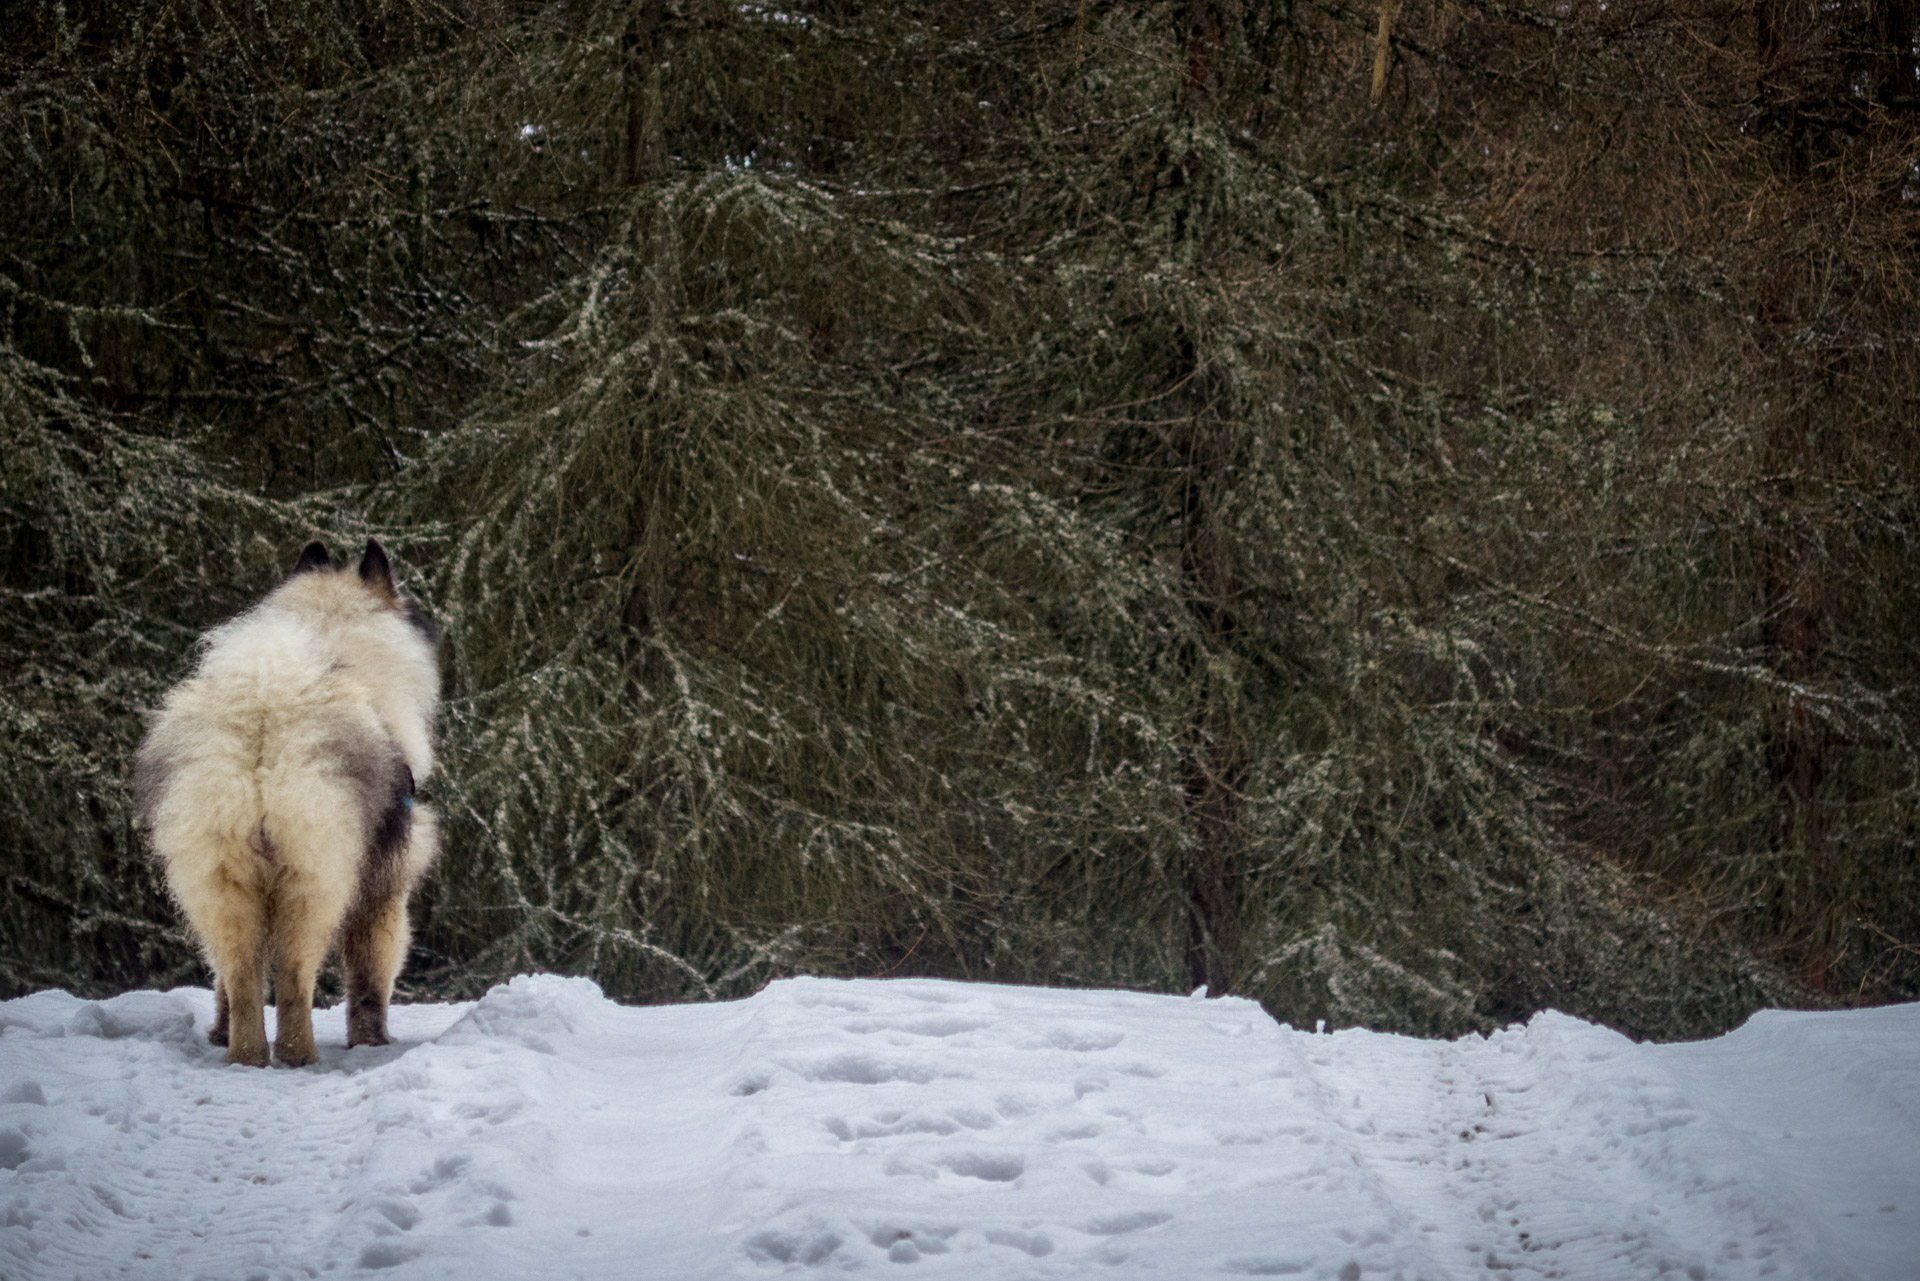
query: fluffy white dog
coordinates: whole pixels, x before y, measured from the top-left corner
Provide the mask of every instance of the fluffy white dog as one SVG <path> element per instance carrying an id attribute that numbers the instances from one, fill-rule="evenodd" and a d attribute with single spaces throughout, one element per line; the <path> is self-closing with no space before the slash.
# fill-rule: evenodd
<path id="1" fill-rule="evenodd" d="M 208 632 L 195 674 L 168 693 L 138 754 L 134 789 L 171 892 L 185 913 L 216 976 L 216 1020 L 209 1039 L 227 1046 L 227 1062 L 263 1066 L 269 1062 L 263 1007 L 270 968 L 278 1016 L 272 1055 L 284 1066 L 310 1065 L 316 1056 L 310 1016 L 315 973 L 337 941 L 348 976 L 348 1045 L 387 1043 L 386 1007 L 409 942 L 407 898 L 438 855 L 437 820 L 414 796 L 431 772 L 439 683 L 434 628 L 410 596 L 396 584 L 384 549 L 370 539 L 357 566 L 334 564 L 321 543 L 307 545 L 289 578 L 248 612 Z"/>

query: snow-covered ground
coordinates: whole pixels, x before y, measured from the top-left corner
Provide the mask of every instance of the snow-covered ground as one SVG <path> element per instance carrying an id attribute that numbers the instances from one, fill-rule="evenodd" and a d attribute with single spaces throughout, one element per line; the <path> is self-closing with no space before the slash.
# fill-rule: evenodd
<path id="1" fill-rule="evenodd" d="M 207 991 L 141 992 L 93 1003 L 51 991 L 0 1004 L 0 1278 L 241 1280 L 374 1272 L 397 1278 L 750 1278 L 847 1274 L 984 1278 L 1287 1276 L 1309 1278 L 1920 1278 L 1920 1005 L 1838 1013 L 1766 1013 L 1717 1041 L 1654 1047 L 1552 1012 L 1490 1037 L 1437 1042 L 1355 1031 L 1321 1035 L 1278 1026 L 1251 1002 L 937 982 L 787 980 L 739 1003 L 623 1009 L 582 979 L 519 978 L 474 1004 L 396 1007 L 394 1046 L 346 1051 L 340 1010 L 317 1018 L 321 1066 L 296 1072 L 226 1067 L 203 1038 L 213 1005 Z"/>

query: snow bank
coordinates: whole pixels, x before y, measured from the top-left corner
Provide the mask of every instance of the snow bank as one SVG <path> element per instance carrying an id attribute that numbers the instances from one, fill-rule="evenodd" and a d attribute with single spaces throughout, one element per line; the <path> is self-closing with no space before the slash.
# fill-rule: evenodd
<path id="1" fill-rule="evenodd" d="M 295 1072 L 227 1068 L 203 1038 L 213 1007 L 206 991 L 140 992 L 94 1003 L 51 991 L 0 1004 L 0 1278 L 256 1279 L 368 1273 L 397 1278 L 753 1278 L 847 1273 L 986 1278 L 1281 1276 L 1308 1278 L 1916 1278 L 1920 1259 L 1920 1005 L 1828 1014 L 1768 1013 L 1715 1042 L 1650 1047 L 1552 1012 L 1491 1037 L 1438 1042 L 1353 1031 L 1321 1036 L 1276 1025 L 1251 1003 L 926 981 L 783 980 L 745 1002 L 623 1009 L 585 980 L 531 975 L 470 1004 L 394 1008 L 394 1046 L 346 1051 L 340 1009 L 316 1016 L 321 1066 Z"/>

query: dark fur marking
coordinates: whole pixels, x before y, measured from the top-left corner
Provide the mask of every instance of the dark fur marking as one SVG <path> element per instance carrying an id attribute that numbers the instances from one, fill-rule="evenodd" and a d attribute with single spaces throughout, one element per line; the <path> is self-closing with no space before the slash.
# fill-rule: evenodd
<path id="1" fill-rule="evenodd" d="M 437 627 L 424 608 L 410 593 L 400 592 L 400 602 L 403 614 L 408 624 L 416 630 L 430 646 L 437 647 L 438 637 Z"/>
<path id="2" fill-rule="evenodd" d="M 349 785 L 358 810 L 366 842 L 360 855 L 358 903 L 376 902 L 397 883 L 410 832 L 410 805 L 414 787 L 411 770 L 397 742 L 367 733 L 361 726 L 339 725 L 317 752 Z"/>
<path id="3" fill-rule="evenodd" d="M 360 724 L 335 722 L 327 736 L 313 748 L 316 764 L 329 765 L 351 782 L 363 816 L 370 827 L 387 805 L 408 768 L 397 743 L 366 731 Z"/>
<path id="4" fill-rule="evenodd" d="M 301 553 L 292 571 L 292 576 L 315 570 L 332 568 L 330 556 L 327 548 L 321 542 L 316 541 L 308 543 Z"/>
<path id="5" fill-rule="evenodd" d="M 414 783 L 410 767 L 398 760 L 398 773 L 391 776 L 381 806 L 370 827 L 369 839 L 361 862 L 358 898 L 361 903 L 371 905 L 404 888 L 399 884 L 411 830 Z"/>

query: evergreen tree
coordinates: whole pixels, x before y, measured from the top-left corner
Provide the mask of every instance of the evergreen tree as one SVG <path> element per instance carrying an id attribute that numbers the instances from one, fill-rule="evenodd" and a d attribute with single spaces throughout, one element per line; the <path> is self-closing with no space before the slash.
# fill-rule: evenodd
<path id="1" fill-rule="evenodd" d="M 424 893 L 413 990 L 463 996 L 529 966 L 585 972 L 629 1000 L 736 995 L 781 972 L 910 973 L 1250 994 L 1280 1017 L 1449 1034 L 1556 1006 L 1644 1035 L 1704 1035 L 1764 1003 L 1886 1000 L 1920 995 L 1913 541 L 1920 525 L 1913 250 L 1920 219 L 1914 5 L 1705 2 L 964 4 L 456 3 L 25 2 L 0 35 L 0 483 L 0 779 L 0 987 L 98 990 L 193 979 L 197 963 L 133 831 L 125 778 L 143 713 L 190 662 L 191 637 L 270 586 L 306 539 L 383 538 L 441 621 L 447 671 L 445 864 Z"/>

